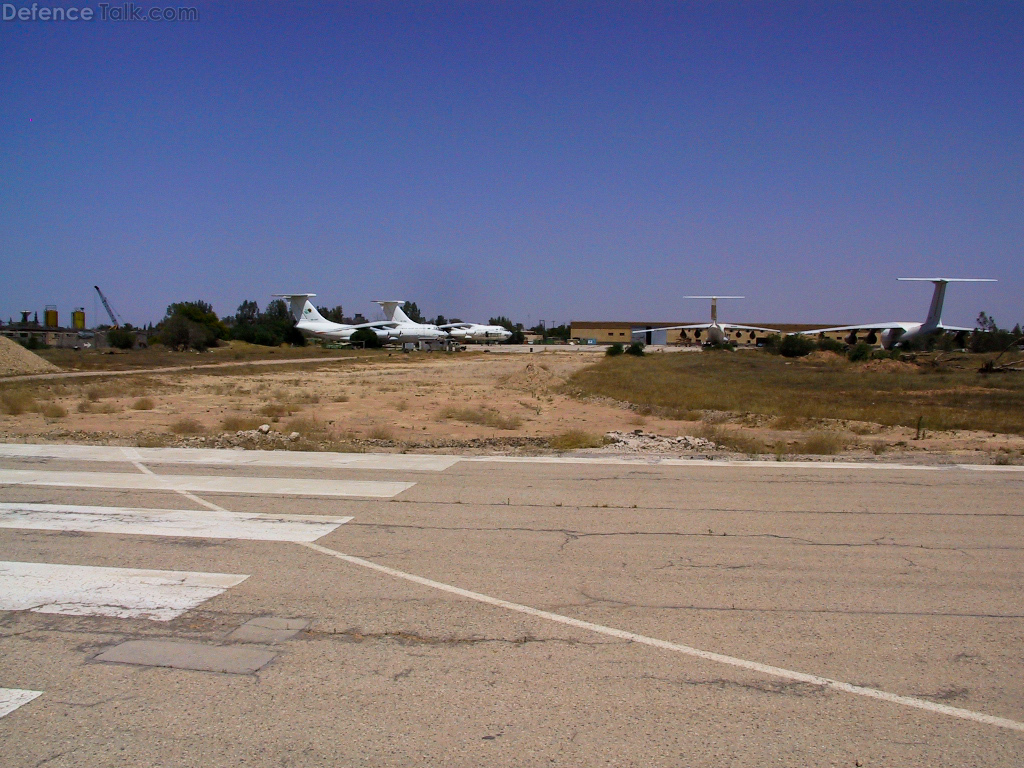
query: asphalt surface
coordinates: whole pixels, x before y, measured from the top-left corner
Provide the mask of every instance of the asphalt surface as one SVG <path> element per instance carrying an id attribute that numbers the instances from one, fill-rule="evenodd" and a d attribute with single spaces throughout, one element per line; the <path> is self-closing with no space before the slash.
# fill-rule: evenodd
<path id="1" fill-rule="evenodd" d="M 0 721 L 0 766 L 245 765 L 256 766 L 539 765 L 694 766 L 1019 766 L 1024 758 L 1023 472 L 871 466 L 572 462 L 312 454 L 308 465 L 232 451 L 185 454 L 68 452 L 50 446 L 34 457 L 0 453 L 0 599 L 18 597 L 18 610 L 0 610 L 0 689 L 10 690 Z M 57 573 L 128 574 L 137 581 L 125 593 L 97 590 L 79 577 L 44 585 L 31 580 L 44 565 L 91 567 Z M 163 580 L 138 574 L 171 571 L 208 585 L 173 610 L 159 604 Z M 310 481 L 323 483 L 334 495 L 309 494 Z M 118 481 L 117 474 L 149 477 L 148 483 Z M 146 605 L 124 605 L 154 587 Z M 82 472 L 106 479 L 84 484 Z"/>

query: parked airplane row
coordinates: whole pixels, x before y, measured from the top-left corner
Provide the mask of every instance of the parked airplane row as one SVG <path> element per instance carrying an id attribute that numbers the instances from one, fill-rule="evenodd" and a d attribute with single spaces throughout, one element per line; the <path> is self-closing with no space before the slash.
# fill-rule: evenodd
<path id="1" fill-rule="evenodd" d="M 451 323 L 439 326 L 434 324 L 418 323 L 410 319 L 402 310 L 403 301 L 377 301 L 384 311 L 385 319 L 361 324 L 335 323 L 324 318 L 309 300 L 317 294 L 275 294 L 274 297 L 287 300 L 298 329 L 305 333 L 331 340 L 349 342 L 354 333 L 362 329 L 370 329 L 384 344 L 438 340 L 453 338 L 459 341 L 485 343 L 504 342 L 512 336 L 511 332 L 501 326 L 466 323 Z"/>
<path id="2" fill-rule="evenodd" d="M 932 282 L 934 286 L 933 294 L 927 317 L 923 322 L 897 321 L 813 329 L 800 332 L 801 335 L 816 335 L 821 337 L 828 333 L 846 333 L 845 339 L 850 345 L 860 340 L 870 344 L 879 344 L 887 350 L 898 344 L 946 332 L 963 333 L 973 331 L 973 328 L 945 325 L 941 318 L 947 285 L 952 282 L 996 282 L 993 278 L 915 278 L 898 278 L 899 281 L 919 281 Z M 711 323 L 703 324 L 658 327 L 657 330 L 694 330 L 696 338 L 708 344 L 720 344 L 730 339 L 730 332 L 749 331 L 752 335 L 758 333 L 780 333 L 775 329 L 720 323 L 717 317 L 717 300 L 722 299 L 742 299 L 742 296 L 685 296 L 689 299 L 711 299 Z M 633 335 L 648 333 L 651 329 L 638 329 L 633 331 Z"/>
<path id="3" fill-rule="evenodd" d="M 490 343 L 507 341 L 513 334 L 502 326 L 467 323 L 450 323 L 441 326 L 414 322 L 402 311 L 403 301 L 377 301 L 384 311 L 385 319 L 361 324 L 343 324 L 325 320 L 309 300 L 316 294 L 274 294 L 275 297 L 286 299 L 299 331 L 331 340 L 349 341 L 354 333 L 362 329 L 371 329 L 383 343 L 400 343 L 451 338 L 464 342 Z M 924 322 L 898 321 L 823 328 L 801 331 L 801 335 L 816 335 L 820 337 L 827 333 L 845 333 L 848 344 L 860 340 L 889 349 L 898 344 L 946 332 L 971 332 L 973 328 L 945 325 L 941 318 L 947 285 L 952 282 L 996 282 L 990 278 L 897 278 L 901 281 L 924 281 L 934 283 L 933 297 Z M 720 344 L 729 340 L 734 333 L 749 332 L 752 339 L 756 333 L 780 333 L 777 329 L 718 322 L 717 303 L 719 299 L 741 299 L 743 296 L 685 296 L 689 299 L 711 299 L 711 323 L 660 327 L 656 330 L 692 330 L 697 340 L 711 344 Z M 654 328 L 633 330 L 633 334 L 645 334 Z"/>

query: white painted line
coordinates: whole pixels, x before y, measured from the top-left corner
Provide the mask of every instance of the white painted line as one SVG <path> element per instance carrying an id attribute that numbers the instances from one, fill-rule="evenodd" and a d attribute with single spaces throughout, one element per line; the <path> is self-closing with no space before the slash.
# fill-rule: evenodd
<path id="1" fill-rule="evenodd" d="M 26 610 L 50 614 L 108 616 L 122 618 L 144 618 L 159 621 L 169 621 L 247 579 L 248 575 L 100 567 L 39 563 L 0 561 L 0 610 L 11 611 Z"/>
<path id="2" fill-rule="evenodd" d="M 0 688 L 0 718 L 4 717 L 25 704 L 33 700 L 42 694 L 42 691 L 38 691 L 19 689 L 12 689 Z"/>
<path id="3" fill-rule="evenodd" d="M 108 488 L 138 490 L 163 490 L 260 495 L 342 496 L 390 498 L 414 486 L 410 482 L 248 477 L 133 474 L 0 469 L 0 484 L 40 486 L 66 486 L 88 488 Z"/>
<path id="4" fill-rule="evenodd" d="M 170 464 L 333 469 L 355 469 L 409 471 L 443 471 L 459 461 L 461 457 L 450 455 L 376 454 L 281 451 L 185 448 L 131 448 L 131 452 L 136 460 L 149 464 Z M 0 458 L 38 458 L 106 462 L 125 462 L 125 447 L 107 446 L 25 444 L 0 444 Z"/>
<path id="5" fill-rule="evenodd" d="M 316 541 L 353 518 L 298 515 L 278 515 L 216 511 L 90 506 L 63 504 L 0 503 L 0 528 L 186 537 L 264 541 L 305 542 Z"/>
<path id="6" fill-rule="evenodd" d="M 518 604 L 421 577 L 330 549 L 314 543 L 301 543 L 305 547 L 356 565 L 482 603 L 601 634 L 748 670 L 783 679 L 806 683 L 879 700 L 981 723 L 1024 732 L 1024 723 L 913 697 L 900 695 L 811 674 L 790 670 L 666 641 Z"/>

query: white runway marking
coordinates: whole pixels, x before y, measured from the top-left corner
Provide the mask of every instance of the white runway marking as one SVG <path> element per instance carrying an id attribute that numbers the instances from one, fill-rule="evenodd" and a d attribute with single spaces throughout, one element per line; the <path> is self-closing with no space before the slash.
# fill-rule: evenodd
<path id="1" fill-rule="evenodd" d="M 461 457 L 450 455 L 375 454 L 281 451 L 183 448 L 125 448 L 110 446 L 7 444 L 0 444 L 0 458 L 44 458 L 102 462 L 124 462 L 128 450 L 134 459 L 147 464 L 174 464 L 333 469 L 358 469 L 408 471 L 443 471 L 459 461 Z"/>
<path id="2" fill-rule="evenodd" d="M 31 701 L 42 694 L 42 691 L 0 688 L 0 718 L 4 717 L 25 704 Z"/>
<path id="3" fill-rule="evenodd" d="M 312 542 L 328 534 L 353 518 L 297 515 L 277 515 L 212 511 L 111 507 L 61 504 L 0 503 L 0 528 L 186 537 L 264 541 Z"/>
<path id="4" fill-rule="evenodd" d="M 169 621 L 247 579 L 249 575 L 100 567 L 0 561 L 0 610 L 11 611 L 26 610 L 51 614 L 108 616 L 122 618 L 144 618 L 159 621 Z"/>
<path id="5" fill-rule="evenodd" d="M 593 632 L 748 670 L 775 677 L 824 687 L 848 693 L 981 723 L 1024 732 L 1024 723 L 957 707 L 953 707 L 914 697 L 900 695 L 819 676 L 781 668 L 666 641 L 518 604 L 421 577 L 330 549 L 314 543 L 301 543 L 306 547 L 356 565 L 482 603 Z"/>
<path id="6" fill-rule="evenodd" d="M 163 490 L 237 494 L 368 497 L 390 498 L 412 487 L 416 483 L 385 481 L 332 480 L 261 477 L 242 477 L 76 472 L 0 469 L 0 484 L 141 490 Z"/>

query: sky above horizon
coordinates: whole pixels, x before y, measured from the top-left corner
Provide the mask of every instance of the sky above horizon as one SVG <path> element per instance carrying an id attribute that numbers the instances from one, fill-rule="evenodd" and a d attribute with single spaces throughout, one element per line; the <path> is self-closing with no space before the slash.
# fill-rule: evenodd
<path id="1" fill-rule="evenodd" d="M 198 22 L 104 22 L 97 2 L 40 3 L 94 8 L 92 22 L 0 21 L 0 319 L 55 303 L 66 325 L 73 307 L 85 306 L 89 324 L 106 319 L 91 286 L 98 284 L 125 321 L 157 322 L 171 302 L 203 299 L 223 317 L 247 299 L 265 307 L 272 293 L 314 292 L 316 303 L 379 318 L 374 299 L 412 299 L 424 313 L 481 321 L 499 314 L 527 324 L 576 320 L 697 321 L 708 316 L 707 303 L 683 300 L 687 294 L 741 294 L 746 300 L 722 304 L 720 316 L 734 322 L 835 324 L 925 319 L 932 286 L 895 281 L 902 276 L 995 277 L 1000 282 L 950 286 L 944 321 L 969 326 L 983 309 L 1005 327 L 1024 320 L 1024 3 L 1014 2 L 496 2 L 198 3 Z"/>

